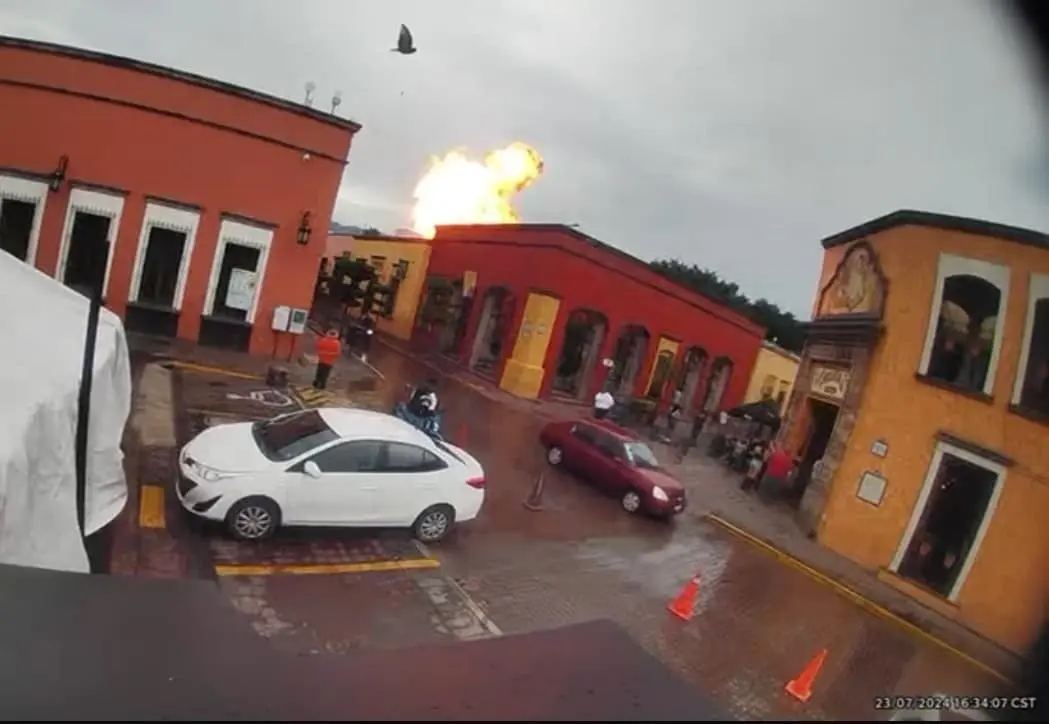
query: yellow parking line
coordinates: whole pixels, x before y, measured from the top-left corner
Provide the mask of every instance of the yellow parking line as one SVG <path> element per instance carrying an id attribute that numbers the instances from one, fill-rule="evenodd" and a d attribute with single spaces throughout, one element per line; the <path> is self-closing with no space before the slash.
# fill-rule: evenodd
<path id="1" fill-rule="evenodd" d="M 219 374 L 242 379 L 251 380 L 261 380 L 266 379 L 262 376 L 238 371 L 226 368 L 181 361 L 176 360 L 170 363 L 173 367 L 191 372 L 211 374 Z"/>
<path id="2" fill-rule="evenodd" d="M 822 573 L 795 557 L 758 538 L 726 520 L 712 513 L 708 513 L 704 517 L 724 529 L 770 554 L 782 562 L 798 570 L 833 590 L 862 608 L 898 626 L 913 635 L 937 646 L 987 674 L 1005 683 L 1012 683 L 1010 678 L 984 663 L 873 601 L 851 588 Z"/>
<path id="3" fill-rule="evenodd" d="M 164 488 L 156 485 L 141 485 L 139 495 L 140 500 L 139 513 L 139 528 L 164 529 L 166 525 L 165 517 Z"/>
<path id="4" fill-rule="evenodd" d="M 440 562 L 432 558 L 416 558 L 414 559 L 374 561 L 370 562 L 321 564 L 305 564 L 221 565 L 215 565 L 215 575 L 224 577 L 233 576 L 309 575 L 398 571 L 440 568 Z"/>

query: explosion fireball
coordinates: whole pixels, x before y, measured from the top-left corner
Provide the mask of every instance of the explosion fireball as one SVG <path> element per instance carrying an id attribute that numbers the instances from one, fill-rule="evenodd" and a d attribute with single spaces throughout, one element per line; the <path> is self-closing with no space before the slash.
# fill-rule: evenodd
<path id="1" fill-rule="evenodd" d="M 521 220 L 512 204 L 513 197 L 537 179 L 543 173 L 543 160 L 536 150 L 524 143 L 516 142 L 504 148 L 490 152 L 482 162 L 470 160 L 462 151 L 451 151 L 440 158 L 434 157 L 429 169 L 417 185 L 413 195 L 415 202 L 412 212 L 412 230 L 426 238 L 433 238 L 437 225 L 514 223 Z"/>

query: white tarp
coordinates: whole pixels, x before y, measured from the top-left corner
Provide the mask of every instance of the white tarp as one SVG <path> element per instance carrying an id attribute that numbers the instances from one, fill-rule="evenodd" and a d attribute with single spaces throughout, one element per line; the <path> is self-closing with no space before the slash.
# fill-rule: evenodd
<path id="1" fill-rule="evenodd" d="M 77 524 L 75 492 L 75 440 L 79 390 L 89 303 L 84 296 L 0 250 L 0 414 L 0 562 L 86 573 L 90 568 Z M 122 462 L 121 442 L 131 403 L 130 363 L 126 339 L 120 318 L 104 308 L 100 316 L 89 421 L 85 526 L 89 535 L 114 519 L 126 504 L 128 493 Z"/>

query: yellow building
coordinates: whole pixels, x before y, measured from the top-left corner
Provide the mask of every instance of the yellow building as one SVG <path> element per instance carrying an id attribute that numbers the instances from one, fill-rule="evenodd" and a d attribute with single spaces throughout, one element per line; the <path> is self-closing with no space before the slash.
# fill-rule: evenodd
<path id="1" fill-rule="evenodd" d="M 743 403 L 752 403 L 767 399 L 776 399 L 781 414 L 785 412 L 796 378 L 800 360 L 800 356 L 768 341 L 764 341 L 755 361 Z"/>
<path id="2" fill-rule="evenodd" d="M 781 437 L 802 457 L 797 484 L 801 517 L 824 545 L 877 572 L 883 581 L 1016 653 L 1025 649 L 1044 620 L 1049 592 L 1049 236 L 986 222 L 903 210 L 825 239 L 820 289 Z"/>
<path id="3" fill-rule="evenodd" d="M 330 269 L 334 259 L 347 255 L 355 259 L 364 258 L 377 270 L 381 281 L 386 284 L 396 281 L 397 288 L 393 312 L 389 317 L 376 319 L 376 326 L 382 332 L 407 342 L 411 337 L 418 306 L 423 290 L 430 253 L 428 240 L 418 238 L 336 233 L 330 233 L 327 241 L 325 259 Z"/>

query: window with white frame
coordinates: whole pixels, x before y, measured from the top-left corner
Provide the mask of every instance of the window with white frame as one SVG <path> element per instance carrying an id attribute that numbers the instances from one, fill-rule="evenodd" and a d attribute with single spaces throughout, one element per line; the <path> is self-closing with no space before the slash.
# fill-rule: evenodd
<path id="1" fill-rule="evenodd" d="M 0 175 L 0 251 L 4 251 L 29 264 L 34 264 L 42 219 L 47 197 L 48 187 L 45 182 L 9 175 Z"/>
<path id="2" fill-rule="evenodd" d="M 928 377 L 971 392 L 991 395 L 1001 346 L 1006 301 L 1008 297 L 1009 271 L 1007 267 L 979 260 L 941 253 L 933 302 L 919 372 Z"/>
<path id="3" fill-rule="evenodd" d="M 224 218 L 221 224 L 205 305 L 205 315 L 253 324 L 266 269 L 273 233 L 270 229 Z"/>
<path id="4" fill-rule="evenodd" d="M 951 601 L 956 599 L 970 571 L 994 514 L 1006 476 L 1006 469 L 1003 464 L 942 440 L 937 444 L 920 493 L 890 569 Z"/>
<path id="5" fill-rule="evenodd" d="M 112 249 L 117 237 L 124 200 L 122 195 L 75 187 L 71 192 L 60 248 L 57 278 L 68 286 L 86 294 L 98 290 L 105 297 L 113 258 Z"/>
<path id="6" fill-rule="evenodd" d="M 1022 350 L 1013 392 L 1012 402 L 1023 409 L 1044 415 L 1049 415 L 1049 275 L 1031 274 Z"/>
<path id="7" fill-rule="evenodd" d="M 157 202 L 147 203 L 138 246 L 129 297 L 129 301 L 175 310 L 180 310 L 200 214 L 195 210 L 177 208 Z"/>

